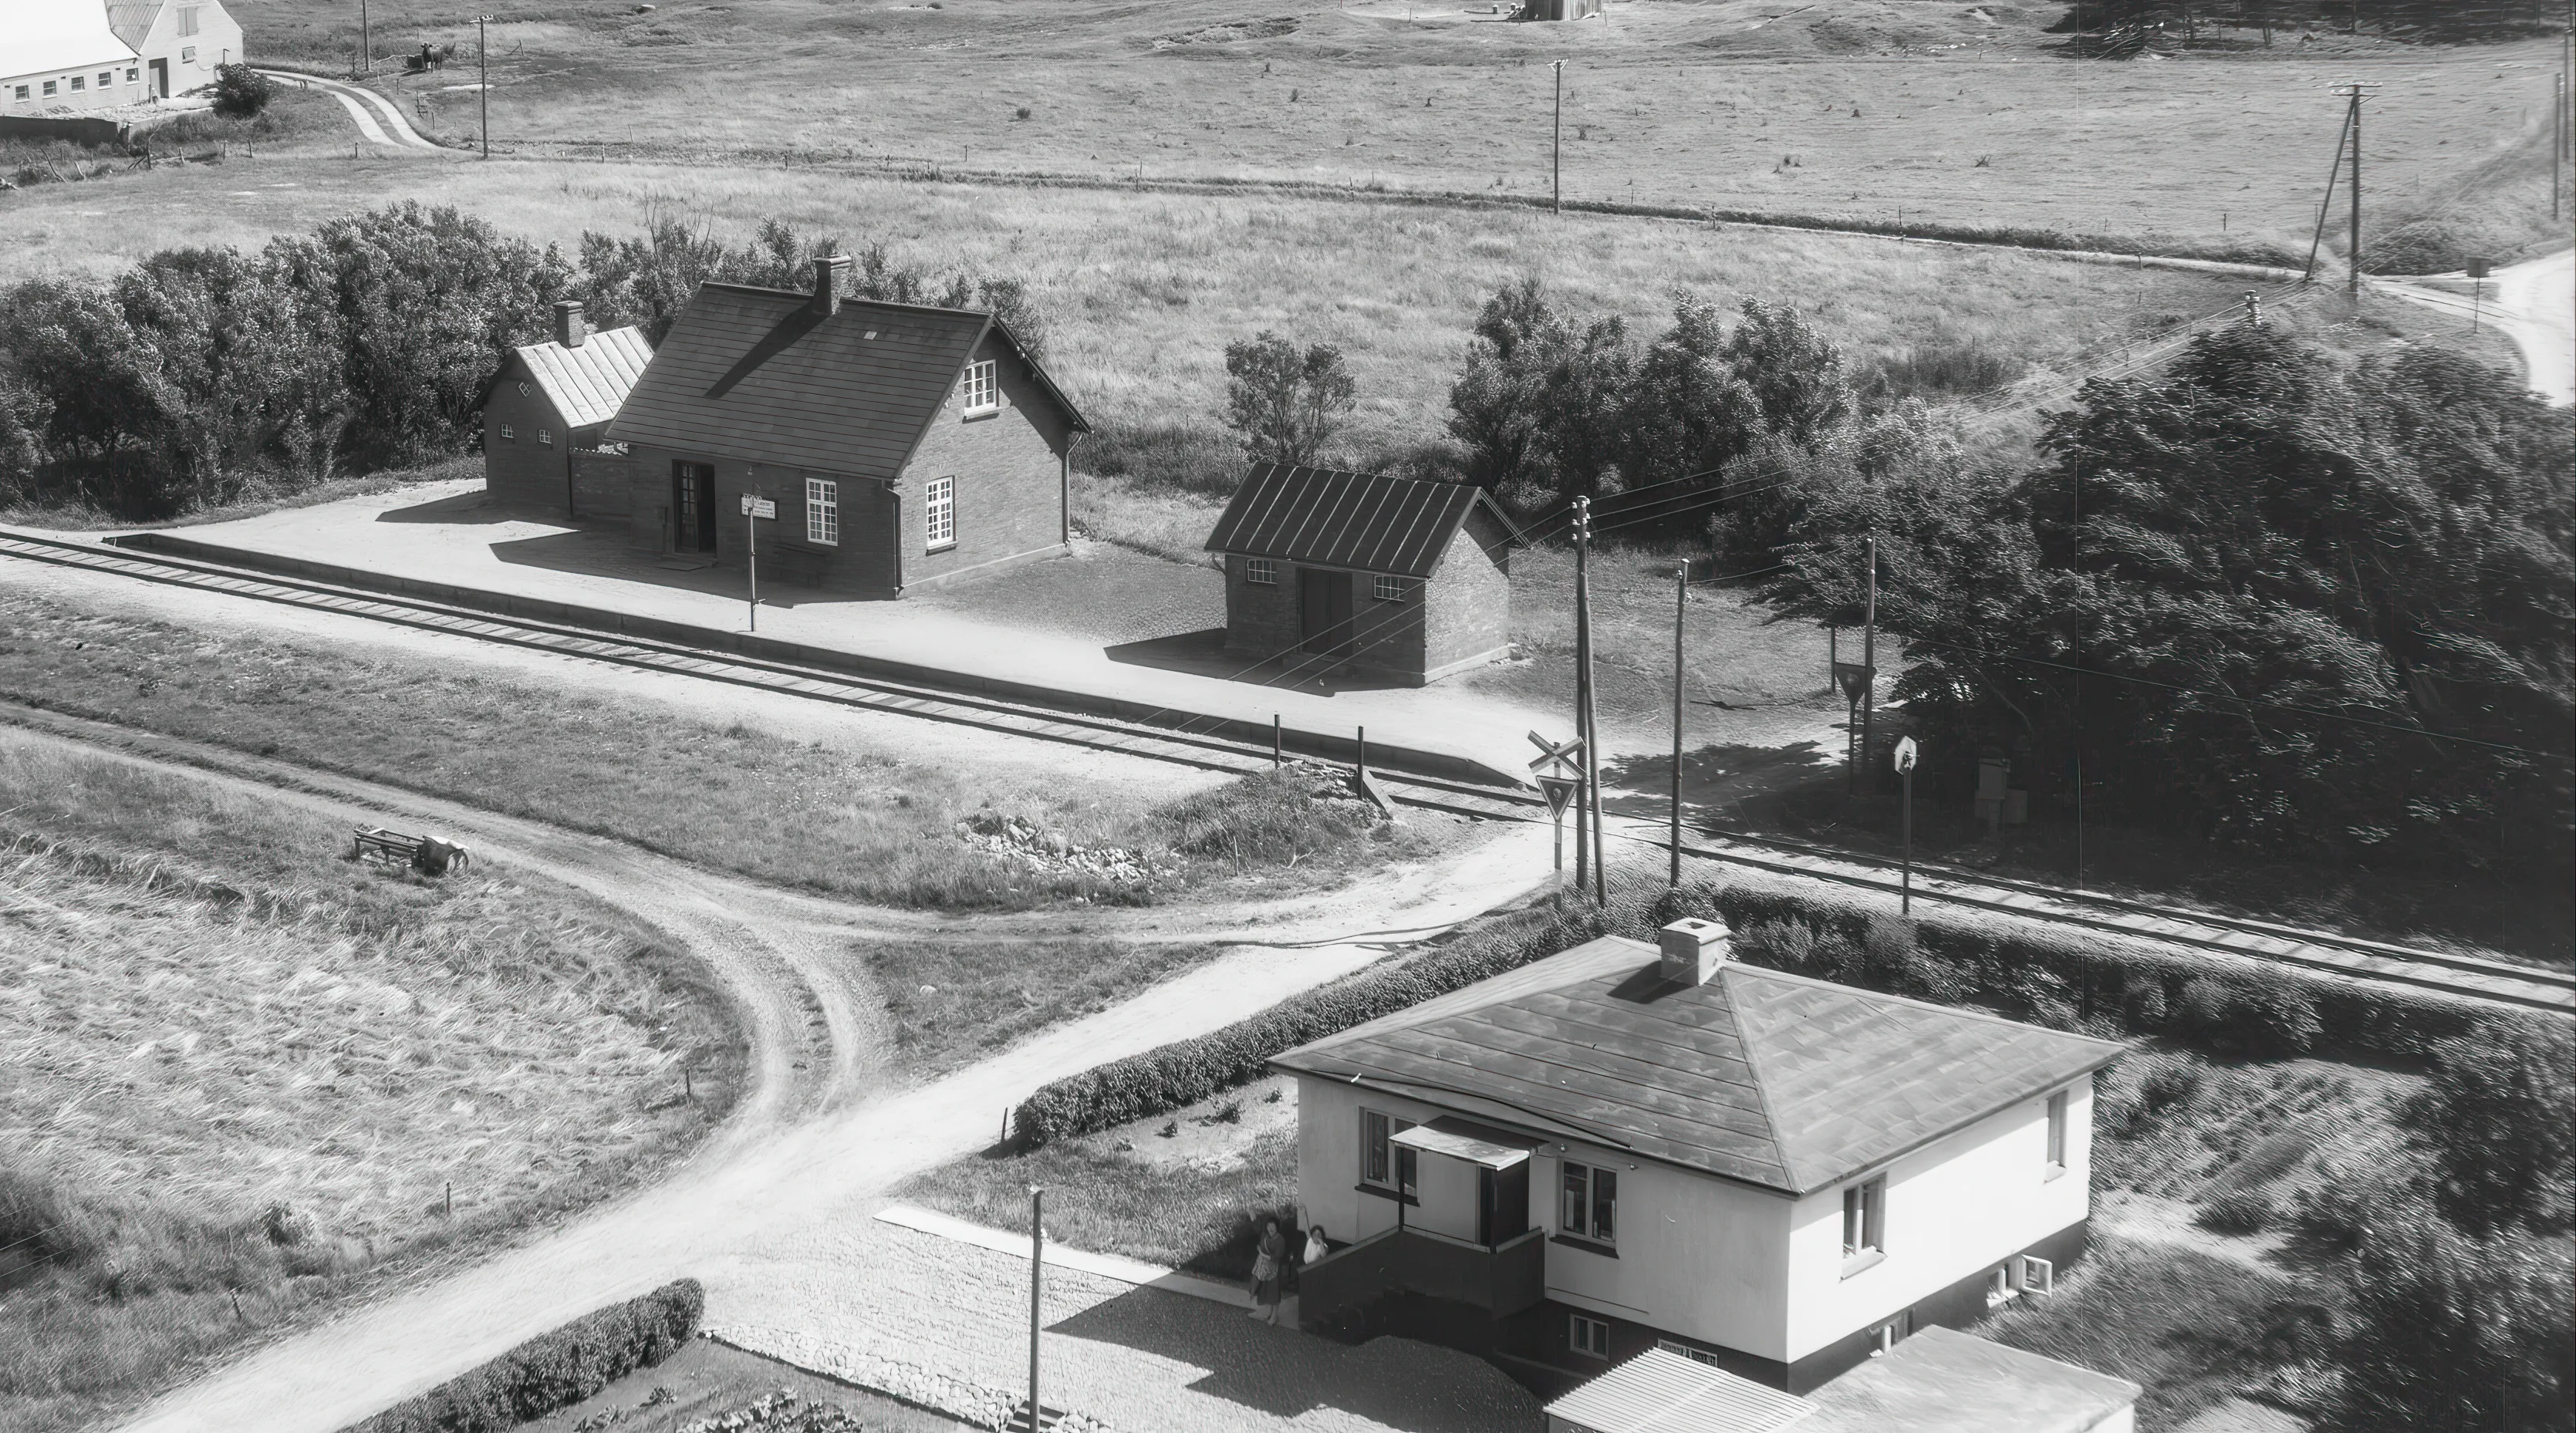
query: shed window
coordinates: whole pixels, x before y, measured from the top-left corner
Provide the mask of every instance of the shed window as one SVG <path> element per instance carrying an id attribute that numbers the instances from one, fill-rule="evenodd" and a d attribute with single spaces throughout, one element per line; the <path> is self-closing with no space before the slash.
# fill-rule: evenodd
<path id="1" fill-rule="evenodd" d="M 839 532 L 837 481 L 808 479 L 806 483 L 806 535 L 809 542 L 824 545 L 837 545 Z"/>
<path id="2" fill-rule="evenodd" d="M 129 83 L 138 82 L 140 75 L 140 68 L 128 67 L 125 73 L 125 80 Z"/>
<path id="3" fill-rule="evenodd" d="M 13 98 L 20 101 L 30 99 L 30 86 L 21 84 L 14 87 Z"/>
<path id="4" fill-rule="evenodd" d="M 991 359 L 970 363 L 966 368 L 964 384 L 964 408 L 969 415 L 997 410 L 1000 405 L 997 380 L 997 363 Z"/>
<path id="5" fill-rule="evenodd" d="M 1278 580 L 1275 560 L 1263 558 L 1246 558 L 1244 565 L 1244 580 L 1250 583 L 1276 584 Z"/>
<path id="6" fill-rule="evenodd" d="M 42 92 L 45 97 L 54 97 L 58 91 L 58 82 L 53 80 L 42 81 Z"/>
<path id="7" fill-rule="evenodd" d="M 1575 1353 L 1607 1360 L 1609 1327 L 1606 1321 L 1579 1314 L 1569 1314 L 1569 1345 Z"/>
<path id="8" fill-rule="evenodd" d="M 1843 1253 L 1847 1261 L 1884 1252 L 1884 1176 L 1845 1188 L 1843 1194 Z"/>
<path id="9" fill-rule="evenodd" d="M 515 434 L 513 425 L 504 423 L 499 426 L 499 435 L 503 441 L 515 441 Z"/>
<path id="10" fill-rule="evenodd" d="M 1416 1193 L 1418 1188 L 1417 1151 L 1392 1143 L 1393 1136 L 1413 1127 L 1412 1122 L 1396 1118 L 1382 1112 L 1364 1109 L 1360 1112 L 1362 1145 L 1361 1174 L 1363 1183 L 1408 1195 Z"/>
<path id="11" fill-rule="evenodd" d="M 1560 1226 L 1565 1233 L 1606 1243 L 1615 1242 L 1617 1182 L 1615 1171 L 1567 1161 L 1563 1166 Z"/>
<path id="12" fill-rule="evenodd" d="M 188 46 L 181 49 L 181 59 L 183 64 L 194 64 L 196 59 L 196 47 Z"/>
<path id="13" fill-rule="evenodd" d="M 72 76 L 69 81 L 70 89 L 75 92 L 82 91 L 85 87 L 84 76 Z"/>
<path id="14" fill-rule="evenodd" d="M 934 551 L 955 546 L 955 478 L 941 477 L 926 482 L 924 492 L 924 512 L 926 549 Z"/>
<path id="15" fill-rule="evenodd" d="M 552 446 L 554 441 L 553 436 L 550 429 L 541 427 L 538 431 L 538 442 L 545 446 Z"/>
<path id="16" fill-rule="evenodd" d="M 176 34 L 181 37 L 196 36 L 199 32 L 199 6 L 182 6 L 177 10 L 178 20 Z"/>
<path id="17" fill-rule="evenodd" d="M 114 82 L 114 76 L 112 71 L 108 72 L 100 72 L 97 76 L 97 84 L 100 89 L 110 88 Z"/>
<path id="18" fill-rule="evenodd" d="M 2065 1173 L 2067 1159 L 2069 1097 L 2068 1092 L 2060 1091 L 2050 1096 L 2047 1101 L 2046 1178 L 2054 1178 Z"/>
<path id="19" fill-rule="evenodd" d="M 1377 575 L 1374 581 L 1375 599 L 1380 602 L 1399 603 L 1410 600 L 1415 586 L 1412 580 L 1401 576 Z"/>

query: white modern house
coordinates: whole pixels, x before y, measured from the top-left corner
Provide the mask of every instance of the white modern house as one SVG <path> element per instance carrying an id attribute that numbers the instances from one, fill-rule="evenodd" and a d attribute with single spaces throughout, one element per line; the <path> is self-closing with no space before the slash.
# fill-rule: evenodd
<path id="1" fill-rule="evenodd" d="M 150 97 L 167 98 L 213 84 L 217 66 L 245 59 L 243 30 L 218 0 L 109 0 L 105 7 L 110 27 L 141 58 L 146 91 Z"/>
<path id="2" fill-rule="evenodd" d="M 1733 962 L 1723 923 L 1681 920 L 1660 933 L 1661 948 L 1611 936 L 1283 1054 L 1272 1063 L 1298 1077 L 1301 1202 L 1337 1248 L 1301 1273 L 1300 1322 L 1396 1330 L 1485 1354 L 1544 1387 L 1590 1376 L 1656 1347 L 1803 1395 L 1925 1325 L 1965 1326 L 2010 1299 L 2042 1295 L 2087 1243 L 2091 1076 L 2123 1052 L 2118 1044 Z"/>
<path id="3" fill-rule="evenodd" d="M 144 93 L 142 69 L 136 51 L 112 31 L 105 10 L 94 0 L 0 0 L 0 115 L 29 117 L 81 115 L 141 100 Z"/>

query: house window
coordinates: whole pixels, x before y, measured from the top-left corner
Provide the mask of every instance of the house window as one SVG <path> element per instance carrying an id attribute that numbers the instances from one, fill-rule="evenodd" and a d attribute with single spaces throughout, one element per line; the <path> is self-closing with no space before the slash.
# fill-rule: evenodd
<path id="1" fill-rule="evenodd" d="M 1564 1163 L 1560 1224 L 1565 1233 L 1605 1243 L 1615 1242 L 1617 1185 L 1616 1172 L 1569 1161 Z"/>
<path id="2" fill-rule="evenodd" d="M 140 72 L 138 68 L 130 67 L 125 71 L 125 79 L 127 83 L 134 83 L 139 80 Z"/>
<path id="3" fill-rule="evenodd" d="M 2044 1295 L 2053 1293 L 2053 1261 L 2033 1255 L 2023 1255 L 2017 1260 L 2020 1274 L 2019 1288 L 2022 1292 Z"/>
<path id="4" fill-rule="evenodd" d="M 542 427 L 538 430 L 538 440 L 541 445 L 552 446 L 554 441 L 550 430 Z"/>
<path id="5" fill-rule="evenodd" d="M 190 37 L 199 34 L 199 6 L 183 6 L 178 9 L 178 22 L 176 34 L 180 37 Z"/>
<path id="6" fill-rule="evenodd" d="M 1575 1353 L 1606 1360 L 1609 1356 L 1608 1349 L 1609 1326 L 1606 1321 L 1579 1314 L 1571 1314 L 1569 1318 L 1569 1345 Z"/>
<path id="7" fill-rule="evenodd" d="M 1719 1366 L 1718 1356 L 1712 1351 L 1692 1346 L 1667 1338 L 1659 1338 L 1656 1347 L 1660 1350 L 1678 1355 L 1709 1366 Z"/>
<path id="8" fill-rule="evenodd" d="M 1413 1127 L 1412 1122 L 1393 1117 L 1381 1112 L 1363 1109 L 1361 1113 L 1362 1161 L 1362 1182 L 1409 1196 L 1418 1191 L 1417 1151 L 1393 1143 L 1392 1137 Z"/>
<path id="9" fill-rule="evenodd" d="M 503 441 L 515 441 L 515 434 L 513 426 L 507 423 L 502 423 L 499 428 L 499 435 Z"/>
<path id="10" fill-rule="evenodd" d="M 942 477 L 926 482 L 924 493 L 926 548 L 933 551 L 955 546 L 955 478 Z"/>
<path id="11" fill-rule="evenodd" d="M 30 87 L 22 84 L 14 87 L 13 99 L 20 101 L 24 101 L 30 98 Z"/>
<path id="12" fill-rule="evenodd" d="M 839 529 L 838 516 L 837 481 L 808 479 L 806 483 L 806 535 L 809 542 L 822 545 L 837 545 Z"/>
<path id="13" fill-rule="evenodd" d="M 1275 560 L 1262 558 L 1246 558 L 1244 565 L 1244 580 L 1250 583 L 1275 585 L 1278 580 Z"/>
<path id="14" fill-rule="evenodd" d="M 1404 577 L 1378 574 L 1375 578 L 1375 599 L 1380 602 L 1399 603 L 1409 600 L 1414 589 L 1412 580 Z"/>
<path id="15" fill-rule="evenodd" d="M 195 46 L 182 47 L 181 58 L 183 64 L 195 64 L 196 50 Z"/>
<path id="16" fill-rule="evenodd" d="M 2069 1093 L 2062 1091 L 2049 1096 L 2046 1107 L 2046 1178 L 2053 1179 L 2065 1173 L 2067 1155 Z"/>
<path id="17" fill-rule="evenodd" d="M 1989 1309 L 1996 1308 L 2018 1296 L 2019 1290 L 2012 1282 L 2010 1265 L 1993 1269 L 1989 1277 L 1985 1303 Z"/>
<path id="18" fill-rule="evenodd" d="M 70 89 L 75 92 L 81 92 L 85 87 L 84 76 L 71 76 L 69 83 Z"/>
<path id="19" fill-rule="evenodd" d="M 97 85 L 102 90 L 110 88 L 114 82 L 113 71 L 109 72 L 100 72 L 97 77 Z"/>
<path id="20" fill-rule="evenodd" d="M 42 92 L 45 97 L 54 97 L 58 91 L 58 82 L 53 80 L 42 81 Z"/>
<path id="21" fill-rule="evenodd" d="M 1843 1195 L 1843 1254 L 1847 1261 L 1882 1253 L 1884 1246 L 1884 1209 L 1885 1181 L 1883 1176 L 1845 1188 Z"/>
<path id="22" fill-rule="evenodd" d="M 964 381 L 964 409 L 967 414 L 976 414 L 997 410 L 1000 405 L 997 381 L 997 365 L 995 360 L 984 360 L 967 364 Z"/>

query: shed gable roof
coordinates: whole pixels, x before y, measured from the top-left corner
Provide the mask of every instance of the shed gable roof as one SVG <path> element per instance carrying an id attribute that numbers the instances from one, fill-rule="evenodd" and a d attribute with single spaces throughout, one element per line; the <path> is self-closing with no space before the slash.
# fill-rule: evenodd
<path id="1" fill-rule="evenodd" d="M 0 0 L 0 76 L 28 76 L 101 64 L 130 62 L 137 58 L 134 49 L 112 29 L 106 11 L 93 0 Z"/>
<path id="2" fill-rule="evenodd" d="M 1076 432 L 1089 426 L 1014 338 L 986 312 L 849 299 L 827 318 L 801 293 L 708 282 L 700 287 L 636 382 L 607 434 L 613 439 L 885 480 L 898 476 L 987 332 L 1002 336 Z"/>
<path id="3" fill-rule="evenodd" d="M 106 18 L 111 29 L 120 40 L 138 49 L 150 34 L 168 0 L 111 0 L 106 6 Z"/>
<path id="4" fill-rule="evenodd" d="M 1606 937 L 1287 1053 L 1274 1062 L 1296 1072 L 1374 1083 L 1501 1124 L 1599 1144 L 1784 1193 L 1806 1194 L 2102 1067 L 2123 1046 L 1729 961 L 1697 987 L 1663 981 L 1653 946 Z"/>
<path id="5" fill-rule="evenodd" d="M 1815 1412 L 1816 1404 L 1660 1347 L 1637 1355 L 1546 1406 L 1548 1416 L 1596 1433 L 1776 1433 Z"/>
<path id="6" fill-rule="evenodd" d="M 1437 569 L 1459 527 L 1480 506 L 1490 511 L 1513 542 L 1521 536 L 1507 515 L 1482 488 L 1467 484 L 1264 463 L 1257 464 L 1230 500 L 1206 544 L 1206 550 L 1426 579 Z"/>
<path id="7" fill-rule="evenodd" d="M 613 420 L 654 354 L 640 328 L 631 326 L 590 334 L 580 346 L 568 348 L 553 340 L 516 349 L 517 355 L 569 427 L 580 428 Z"/>

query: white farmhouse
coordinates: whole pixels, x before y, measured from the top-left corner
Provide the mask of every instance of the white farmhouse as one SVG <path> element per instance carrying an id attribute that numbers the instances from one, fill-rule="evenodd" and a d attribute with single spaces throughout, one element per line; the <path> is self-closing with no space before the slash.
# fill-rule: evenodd
<path id="1" fill-rule="evenodd" d="M 105 13 L 116 35 L 140 56 L 149 96 L 165 98 L 213 84 L 217 66 L 245 59 L 243 30 L 218 0 L 108 0 Z"/>
<path id="2" fill-rule="evenodd" d="M 141 69 L 135 51 L 111 30 L 105 13 L 94 0 L 0 0 L 0 116 L 76 116 L 142 99 Z"/>
<path id="3" fill-rule="evenodd" d="M 2045 1289 L 2087 1243 L 2091 1076 L 2123 1052 L 2121 1045 L 1732 962 L 1723 923 L 1682 920 L 1661 932 L 1662 948 L 1608 937 L 1283 1054 L 1273 1063 L 1298 1077 L 1301 1202 L 1336 1248 L 1302 1273 L 1299 1318 L 1309 1328 L 1364 1324 L 1485 1353 L 1541 1388 L 1562 1386 L 1657 1346 L 1802 1395 L 1928 1324 L 1964 1326 L 2003 1302 Z"/>

